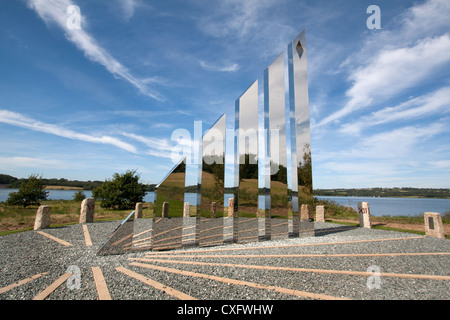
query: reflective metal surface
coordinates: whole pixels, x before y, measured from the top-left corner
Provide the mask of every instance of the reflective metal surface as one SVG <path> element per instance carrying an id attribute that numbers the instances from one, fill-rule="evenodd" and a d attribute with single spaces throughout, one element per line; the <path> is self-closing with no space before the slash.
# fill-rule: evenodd
<path id="1" fill-rule="evenodd" d="M 299 236 L 310 236 L 314 235 L 314 228 L 313 215 L 314 209 L 312 189 L 312 173 L 311 160 L 309 106 L 307 70 L 307 48 L 306 44 L 305 31 L 303 31 L 288 46 L 289 95 L 291 130 L 292 192 L 292 205 L 294 217 L 298 215 L 300 219 L 298 229 L 294 218 L 293 233 L 295 237 L 299 231 Z M 298 196 L 298 203 L 295 202 Z"/>
<path id="2" fill-rule="evenodd" d="M 287 155 L 286 142 L 286 114 L 285 91 L 285 82 L 284 53 L 281 53 L 277 58 L 264 72 L 264 107 L 266 136 L 267 138 L 266 146 L 267 150 L 266 154 L 269 160 L 268 164 L 266 188 L 268 189 L 270 197 L 269 202 L 266 206 L 265 229 L 265 239 L 288 238 L 288 225 L 292 223 L 292 214 L 288 215 Z"/>
<path id="3" fill-rule="evenodd" d="M 186 157 L 180 160 L 163 180 L 161 183 L 156 186 L 155 197 L 155 207 L 153 228 L 152 247 L 153 250 L 164 250 L 182 247 L 183 231 L 183 214 L 185 189 Z"/>
<path id="4" fill-rule="evenodd" d="M 234 221 L 234 230 L 236 237 L 236 241 L 240 243 L 258 241 L 258 133 L 258 81 L 255 81 L 241 96 L 236 102 L 236 112 L 235 127 L 237 140 L 235 146 L 236 163 L 235 180 L 235 194 L 234 198 L 235 212 L 238 216 L 238 221 Z"/>
<path id="5" fill-rule="evenodd" d="M 225 142 L 226 116 L 224 113 L 216 122 L 204 135 L 202 141 L 202 152 L 201 191 L 201 197 L 198 218 L 198 244 L 201 246 L 209 246 L 222 244 L 224 240 L 223 226 L 224 208 L 224 185 L 225 163 Z"/>
<path id="6" fill-rule="evenodd" d="M 134 211 L 132 211 L 121 223 L 111 235 L 101 246 L 97 252 L 97 256 L 113 255 L 117 255 L 126 253 L 132 250 L 132 245 L 134 230 Z"/>

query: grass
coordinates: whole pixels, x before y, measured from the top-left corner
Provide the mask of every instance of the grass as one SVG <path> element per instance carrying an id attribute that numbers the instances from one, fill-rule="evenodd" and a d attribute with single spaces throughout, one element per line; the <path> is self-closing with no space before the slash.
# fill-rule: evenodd
<path id="1" fill-rule="evenodd" d="M 4 203 L 0 203 L 0 236 L 33 229 L 35 217 L 38 206 L 32 206 L 25 208 L 18 206 L 8 206 Z M 51 227 L 57 227 L 79 223 L 81 201 L 67 200 L 49 200 L 41 202 L 41 205 L 47 205 L 51 206 Z M 408 229 L 407 226 L 424 224 L 423 216 L 386 216 L 380 217 L 372 216 L 373 229 L 378 229 L 394 231 L 409 232 L 423 235 L 425 232 Z M 332 201 L 324 200 L 315 201 L 315 205 L 324 205 L 327 221 L 335 223 L 339 223 L 348 225 L 359 226 L 359 223 L 352 222 L 359 220 L 358 213 L 352 208 L 339 205 Z M 101 208 L 100 203 L 96 202 L 94 221 L 101 221 L 120 220 L 125 218 L 133 209 L 122 210 Z M 152 203 L 144 203 L 143 208 L 143 218 L 150 217 L 152 210 Z M 176 207 L 182 217 L 183 205 L 182 201 L 176 201 L 171 205 Z M 450 224 L 450 212 L 447 212 L 442 215 L 443 224 Z M 385 225 L 394 223 L 406 228 L 393 228 Z M 222 216 L 223 212 L 217 212 L 218 216 Z M 196 211 L 193 207 L 191 213 Z M 450 234 L 445 236 L 450 239 Z M 254 214 L 250 214 L 247 216 L 254 216 Z M 240 212 L 244 216 L 244 212 Z"/>
<path id="2" fill-rule="evenodd" d="M 34 226 L 35 216 L 39 206 L 30 206 L 26 208 L 19 206 L 9 206 L 4 203 L 0 203 L 0 236 L 18 232 L 32 230 Z M 51 206 L 51 223 L 50 227 L 57 227 L 79 223 L 80 210 L 81 206 L 81 201 L 67 200 L 49 200 L 47 201 L 42 201 L 40 205 L 47 205 Z M 121 220 L 128 216 L 133 209 L 122 210 L 110 209 L 105 209 L 100 207 L 100 203 L 96 202 L 94 221 L 98 221 Z M 143 218 L 149 217 L 151 203 L 144 203 L 143 208 Z"/>

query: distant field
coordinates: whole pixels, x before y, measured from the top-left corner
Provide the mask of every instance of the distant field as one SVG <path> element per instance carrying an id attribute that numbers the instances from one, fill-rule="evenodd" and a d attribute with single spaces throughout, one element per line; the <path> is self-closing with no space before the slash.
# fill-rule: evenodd
<path id="1" fill-rule="evenodd" d="M 79 187 L 63 186 L 45 186 L 45 189 L 48 190 L 83 190 L 83 188 Z"/>

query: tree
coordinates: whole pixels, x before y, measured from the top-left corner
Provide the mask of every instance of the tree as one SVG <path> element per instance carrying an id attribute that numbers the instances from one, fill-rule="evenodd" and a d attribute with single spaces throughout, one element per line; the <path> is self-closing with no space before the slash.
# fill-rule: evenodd
<path id="1" fill-rule="evenodd" d="M 145 185 L 139 182 L 140 178 L 136 173 L 136 170 L 129 170 L 122 174 L 114 173 L 112 180 L 107 180 L 100 186 L 93 190 L 93 196 L 96 198 L 101 200 L 101 208 L 112 208 L 116 207 L 121 210 L 134 208 L 135 204 L 138 202 L 142 202 L 145 195 L 146 194 Z"/>
<path id="2" fill-rule="evenodd" d="M 44 186 L 42 183 L 42 177 L 39 177 L 35 174 L 29 176 L 28 180 L 20 185 L 18 192 L 14 192 L 10 193 L 6 203 L 9 205 L 23 205 L 24 208 L 30 205 L 40 205 L 40 201 L 47 200 L 48 192 L 44 190 Z"/>
<path id="3" fill-rule="evenodd" d="M 83 201 L 86 197 L 83 191 L 82 190 L 78 190 L 78 191 L 74 193 L 73 198 L 74 201 Z"/>

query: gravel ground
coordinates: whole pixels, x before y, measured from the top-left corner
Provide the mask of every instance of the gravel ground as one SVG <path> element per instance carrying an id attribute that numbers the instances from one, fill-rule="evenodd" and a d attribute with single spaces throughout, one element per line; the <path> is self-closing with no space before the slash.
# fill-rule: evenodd
<path id="1" fill-rule="evenodd" d="M 80 268 L 81 286 L 73 288 L 73 282 L 66 281 L 48 296 L 46 300 L 97 300 L 98 296 L 91 267 L 99 267 L 102 271 L 111 297 L 115 300 L 171 300 L 175 297 L 116 270 L 115 267 L 124 267 L 162 284 L 201 300 L 274 300 L 309 299 L 267 289 L 227 283 L 131 265 L 131 258 L 144 258 L 148 257 L 181 261 L 192 261 L 219 264 L 234 264 L 313 269 L 365 271 L 373 265 L 382 273 L 416 274 L 450 276 L 450 255 L 405 256 L 321 257 L 263 257 L 268 254 L 336 254 L 450 252 L 450 241 L 398 232 L 351 227 L 328 223 L 315 223 L 316 237 L 273 240 L 261 242 L 202 248 L 193 248 L 153 253 L 146 251 L 114 256 L 96 256 L 97 250 L 121 221 L 87 223 L 93 247 L 86 247 L 81 224 L 58 228 L 41 230 L 73 245 L 66 247 L 34 231 L 24 232 L 0 237 L 0 289 L 21 280 L 43 272 L 48 274 L 0 294 L 0 300 L 30 300 L 64 274 L 70 265 Z M 380 288 L 368 288 L 369 276 L 281 270 L 264 270 L 214 265 L 193 265 L 168 262 L 140 262 L 238 280 L 342 298 L 369 300 L 433 300 L 450 299 L 450 280 L 415 279 L 381 276 Z M 393 238 L 408 238 L 404 240 L 370 241 Z M 249 254 L 261 256 L 255 257 L 241 257 Z M 202 257 L 210 254 L 217 257 Z M 223 258 L 216 255 L 228 255 Z"/>

